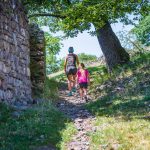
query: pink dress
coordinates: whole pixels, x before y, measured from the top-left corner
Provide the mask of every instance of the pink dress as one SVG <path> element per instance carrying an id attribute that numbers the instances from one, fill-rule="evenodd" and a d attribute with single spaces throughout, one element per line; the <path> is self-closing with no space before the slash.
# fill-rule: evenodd
<path id="1" fill-rule="evenodd" d="M 88 83 L 89 81 L 88 82 L 88 77 L 89 73 L 87 69 L 86 69 L 82 72 L 81 73 L 80 68 L 77 73 L 78 79 L 78 83 Z"/>

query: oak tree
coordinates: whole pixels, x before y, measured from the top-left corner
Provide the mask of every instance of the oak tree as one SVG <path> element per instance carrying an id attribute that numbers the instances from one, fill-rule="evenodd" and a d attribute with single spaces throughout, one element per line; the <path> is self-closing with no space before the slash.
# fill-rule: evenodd
<path id="1" fill-rule="evenodd" d="M 51 31 L 56 31 L 61 30 L 68 36 L 72 37 L 77 36 L 78 33 L 83 31 L 88 30 L 92 33 L 90 30 L 93 24 L 95 28 L 95 33 L 97 36 L 100 46 L 105 57 L 106 62 L 110 70 L 116 65 L 125 63 L 129 61 L 129 55 L 121 45 L 117 37 L 111 28 L 111 24 L 120 21 L 126 23 L 132 23 L 129 18 L 129 14 L 133 16 L 133 20 L 136 19 L 138 20 L 140 16 L 147 15 L 149 12 L 149 0 L 23 0 L 24 4 L 28 10 L 29 17 L 31 21 L 35 21 L 42 25 L 48 25 Z"/>

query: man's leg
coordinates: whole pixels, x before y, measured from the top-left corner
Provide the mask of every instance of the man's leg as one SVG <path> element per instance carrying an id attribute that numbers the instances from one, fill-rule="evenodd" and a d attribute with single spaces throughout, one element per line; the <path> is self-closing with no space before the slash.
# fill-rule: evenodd
<path id="1" fill-rule="evenodd" d="M 69 94 L 67 95 L 72 96 L 72 75 L 68 75 L 68 86 Z"/>
<path id="2" fill-rule="evenodd" d="M 77 81 L 76 83 L 77 77 L 77 68 L 73 68 L 75 69 L 72 69 L 73 79 L 73 91 L 76 92 L 76 85 Z"/>
<path id="3" fill-rule="evenodd" d="M 72 81 L 72 75 L 68 75 L 68 90 L 71 91 L 72 89 L 72 84 L 71 86 L 72 82 L 71 79 Z"/>
<path id="4" fill-rule="evenodd" d="M 77 87 L 76 86 L 77 75 L 73 75 L 73 88 Z"/>

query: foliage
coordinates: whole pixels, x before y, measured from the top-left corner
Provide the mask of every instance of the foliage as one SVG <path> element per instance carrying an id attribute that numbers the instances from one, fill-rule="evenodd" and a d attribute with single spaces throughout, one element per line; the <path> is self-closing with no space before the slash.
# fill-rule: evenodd
<path id="1" fill-rule="evenodd" d="M 50 33 L 45 33 L 46 45 L 46 71 L 48 75 L 49 73 L 58 71 L 59 67 L 58 61 L 56 56 L 59 52 L 61 47 L 60 39 L 61 41 L 60 37 L 55 37 L 49 34 Z"/>
<path id="2" fill-rule="evenodd" d="M 145 17 L 139 22 L 139 23 L 132 31 L 137 37 L 138 40 L 142 42 L 141 43 L 147 46 L 150 46 L 150 15 L 149 15 Z"/>
<path id="3" fill-rule="evenodd" d="M 137 51 L 134 53 L 132 53 L 131 61 L 123 67 L 118 66 L 114 69 L 111 75 L 107 72 L 106 66 L 92 67 L 87 68 L 90 72 L 91 79 L 91 83 L 89 91 L 90 96 L 94 99 L 96 98 L 98 99 L 90 102 L 85 106 L 96 118 L 93 123 L 93 131 L 87 133 L 90 140 L 90 150 L 105 149 L 114 149 L 118 146 L 118 149 L 140 149 L 142 150 L 149 149 L 150 145 L 149 143 L 150 137 L 149 138 L 150 130 L 149 118 L 150 94 L 150 83 L 149 85 L 150 77 L 149 69 L 150 57 L 150 53 L 146 52 L 141 54 Z M 59 83 L 59 84 L 63 84 L 66 80 L 66 75 L 62 74 L 54 77 Z"/>
<path id="4" fill-rule="evenodd" d="M 64 70 L 64 68 L 65 58 L 61 58 L 59 61 L 60 66 L 59 64 L 60 67 L 60 70 Z"/>
<path id="5" fill-rule="evenodd" d="M 96 116 L 96 120 L 93 122 L 93 126 L 95 126 L 96 130 L 89 133 L 89 137 L 91 141 L 90 146 L 90 150 L 97 150 L 98 148 L 107 149 L 113 149 L 117 147 L 120 149 L 139 149 L 144 150 L 150 148 L 149 140 L 150 128 L 149 120 L 150 102 L 150 75 L 149 71 L 150 61 L 150 52 L 145 52 L 144 54 L 134 53 L 132 58 L 132 62 L 131 62 L 123 67 L 118 67 L 114 69 L 111 75 L 106 72 L 105 71 L 104 67 L 99 67 L 89 68 L 91 75 L 92 84 L 90 88 L 90 94 L 97 98 L 97 100 L 89 103 L 85 107 L 90 111 Z"/>
<path id="6" fill-rule="evenodd" d="M 0 109 L 0 114 L 5 111 L 6 112 L 2 114 L 4 118 L 8 117 L 9 118 L 5 120 L 1 120 L 0 127 L 0 138 L 1 140 L 0 145 L 0 149 L 3 150 L 9 150 L 7 149 L 16 150 L 25 150 L 36 149 L 36 147 L 44 145 L 50 145 L 50 144 L 60 150 L 63 146 L 64 148 L 64 143 L 69 141 L 71 140 L 71 136 L 76 132 L 74 125 L 61 113 L 53 107 L 51 103 L 47 101 L 48 102 L 43 102 L 43 104 L 39 104 L 38 106 L 28 109 L 24 112 L 20 112 L 20 117 L 16 118 L 11 114 L 15 113 L 10 109 L 12 108 L 6 108 L 6 106 L 1 104 L 0 105 L 3 110 Z M 67 137 L 69 136 L 70 138 Z"/>
<path id="7" fill-rule="evenodd" d="M 66 34 L 68 36 L 75 36 L 79 33 L 77 32 L 82 32 L 85 30 L 90 30 L 91 28 L 91 24 L 93 24 L 96 28 L 100 28 L 104 25 L 107 20 L 113 23 L 118 21 L 118 19 L 126 24 L 131 23 L 128 16 L 129 14 L 133 14 L 134 18 L 133 20 L 135 19 L 137 20 L 140 13 L 143 16 L 147 14 L 148 14 L 150 8 L 149 5 L 149 0 L 131 1 L 133 0 L 126 1 L 122 0 L 118 2 L 119 1 L 109 0 L 100 0 L 102 1 L 97 0 L 91 1 L 93 0 L 60 0 L 62 1 L 56 0 L 49 1 L 47 0 L 42 0 L 40 1 L 36 0 L 32 1 L 30 0 L 26 0 L 24 1 L 23 1 L 27 8 L 29 13 L 30 20 L 32 21 L 34 20 L 42 25 L 46 25 L 50 27 L 51 31 L 63 30 Z"/>
<path id="8" fill-rule="evenodd" d="M 132 51 L 137 50 L 141 53 L 144 51 L 144 46 L 139 42 L 141 41 L 138 41 L 135 35 L 132 31 L 129 32 L 125 31 L 121 31 L 117 33 L 118 36 L 121 42 L 121 45 L 129 51 L 134 50 Z"/>
<path id="9" fill-rule="evenodd" d="M 129 50 L 135 49 L 134 48 L 134 47 L 132 43 L 131 44 L 132 40 L 134 43 L 135 39 L 135 36 L 129 32 L 125 31 L 119 31 L 117 34 L 118 37 L 121 42 L 121 45 L 125 48 Z"/>
<path id="10" fill-rule="evenodd" d="M 6 105 L 2 105 L 4 104 L 0 103 L 0 122 L 5 122 L 9 119 L 12 109 L 11 109 Z"/>
<path id="11" fill-rule="evenodd" d="M 56 100 L 58 97 L 58 82 L 55 81 L 57 80 L 46 78 L 44 85 L 44 89 L 43 96 L 42 97 L 46 99 Z"/>
<path id="12" fill-rule="evenodd" d="M 150 125 L 148 121 L 141 119 L 136 119 L 129 121 L 123 121 L 120 119 L 109 117 L 111 118 L 105 117 L 100 117 L 99 119 L 98 117 L 94 124 L 95 125 L 99 128 L 98 129 L 96 132 L 90 132 L 89 134 L 91 142 L 90 147 L 91 150 L 98 150 L 98 147 L 102 149 L 114 149 L 116 148 L 122 150 L 136 149 L 136 150 L 140 149 L 141 150 L 145 150 L 150 148 L 149 139 L 150 141 L 149 134 Z"/>
<path id="13" fill-rule="evenodd" d="M 94 55 L 87 54 L 83 53 L 80 53 L 79 55 L 78 53 L 78 57 L 80 62 L 85 62 L 83 63 L 87 62 L 96 61 L 97 59 L 98 58 Z"/>
<path id="14" fill-rule="evenodd" d="M 136 1 L 130 0 L 126 1 L 122 0 L 121 1 L 107 0 L 100 0 L 102 1 L 96 0 L 60 0 L 62 1 L 56 0 L 51 1 L 47 0 L 40 0 L 42 1 L 35 0 L 32 3 L 31 0 L 24 0 L 24 4 L 28 10 L 28 15 L 31 22 L 38 22 L 38 24 L 43 25 L 49 26 L 51 32 L 55 32 L 61 29 L 65 34 L 65 36 L 75 37 L 80 32 L 87 30 L 93 35 L 93 34 L 98 36 L 99 40 L 98 40 L 101 45 L 106 40 L 100 40 L 99 33 L 102 31 L 99 29 L 104 28 L 104 25 L 118 22 L 119 21 L 123 22 L 126 24 L 132 23 L 133 25 L 134 20 L 138 20 L 142 17 L 149 14 L 148 13 L 150 9 L 150 5 L 149 0 L 140 0 Z M 114 40 L 114 44 L 120 46 L 117 51 L 111 44 L 107 44 L 111 52 L 116 51 L 118 56 L 116 60 L 114 56 L 114 63 L 110 63 L 114 55 L 111 57 L 105 54 L 105 59 L 107 63 L 109 70 L 116 64 L 121 63 L 119 59 L 121 57 L 122 62 L 126 62 L 129 61 L 129 55 L 125 51 L 120 45 L 119 40 Z M 112 30 L 109 30 L 113 37 L 117 39 L 116 35 L 114 34 Z M 103 46 L 101 46 L 103 52 L 107 52 L 107 49 Z M 95 28 L 95 31 L 91 31 L 92 24 Z M 107 43 L 108 41 L 107 37 L 106 39 Z M 134 17 L 129 17 L 131 15 Z M 102 33 L 102 38 L 104 38 Z M 120 56 L 119 52 L 122 54 Z"/>

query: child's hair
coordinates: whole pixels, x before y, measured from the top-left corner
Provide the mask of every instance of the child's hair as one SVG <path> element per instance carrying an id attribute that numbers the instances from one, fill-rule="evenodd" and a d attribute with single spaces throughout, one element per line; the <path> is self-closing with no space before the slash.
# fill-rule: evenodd
<path id="1" fill-rule="evenodd" d="M 80 63 L 80 64 L 83 70 L 85 67 L 84 63 Z"/>

